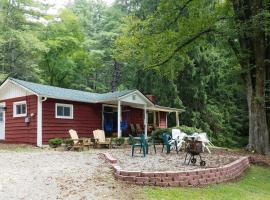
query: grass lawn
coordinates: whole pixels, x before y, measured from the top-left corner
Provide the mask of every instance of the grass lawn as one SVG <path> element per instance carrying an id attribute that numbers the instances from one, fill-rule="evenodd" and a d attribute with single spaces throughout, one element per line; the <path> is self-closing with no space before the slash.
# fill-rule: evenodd
<path id="1" fill-rule="evenodd" d="M 235 182 L 223 184 L 209 186 L 202 188 L 169 188 L 147 187 L 146 189 L 147 199 L 174 200 L 189 199 L 212 200 L 250 200 L 270 200 L 270 169 L 261 167 L 252 166 L 246 173 L 246 175 L 240 180 Z"/>

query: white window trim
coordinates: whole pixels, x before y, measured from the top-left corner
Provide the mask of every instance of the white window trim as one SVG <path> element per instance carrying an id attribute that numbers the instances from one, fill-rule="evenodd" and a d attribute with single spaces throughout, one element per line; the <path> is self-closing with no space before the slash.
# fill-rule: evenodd
<path id="1" fill-rule="evenodd" d="M 21 101 L 17 102 L 14 102 L 13 105 L 13 117 L 23 117 L 27 116 L 27 105 L 26 101 Z M 22 105 L 25 104 L 26 113 L 22 114 L 17 114 L 16 111 L 16 106 L 18 105 Z"/>
<path id="2" fill-rule="evenodd" d="M 27 115 L 27 105 L 26 101 L 16 101 L 18 102 L 13 102 L 13 117 L 26 117 Z M 16 108 L 17 105 L 23 105 L 21 104 L 25 104 L 25 113 L 23 114 L 17 114 L 16 111 L 17 111 Z"/>
<path id="3" fill-rule="evenodd" d="M 62 119 L 73 119 L 73 104 L 68 104 L 56 103 L 55 106 L 55 118 Z M 58 116 L 57 113 L 57 108 L 58 106 L 69 107 L 71 112 L 71 116 Z"/>

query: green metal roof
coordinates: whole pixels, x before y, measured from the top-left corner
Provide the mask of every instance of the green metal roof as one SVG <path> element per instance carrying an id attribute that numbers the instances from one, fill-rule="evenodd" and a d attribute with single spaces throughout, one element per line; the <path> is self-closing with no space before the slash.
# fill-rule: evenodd
<path id="1" fill-rule="evenodd" d="M 83 102 L 96 103 L 104 101 L 107 101 L 114 100 L 135 91 L 137 90 L 128 90 L 112 92 L 99 94 L 100 93 L 93 93 L 84 91 L 69 89 L 57 87 L 46 85 L 29 82 L 17 79 L 11 78 L 7 78 L 10 80 L 33 92 L 38 95 L 50 98 L 69 100 Z"/>

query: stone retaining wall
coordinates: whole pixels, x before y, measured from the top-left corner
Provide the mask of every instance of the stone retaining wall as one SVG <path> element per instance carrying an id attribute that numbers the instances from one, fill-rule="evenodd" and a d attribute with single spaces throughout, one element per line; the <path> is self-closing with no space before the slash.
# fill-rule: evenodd
<path id="1" fill-rule="evenodd" d="M 194 186 L 214 184 L 228 181 L 236 178 L 240 176 L 249 166 L 249 157 L 242 157 L 231 163 L 218 168 L 214 168 L 200 169 L 188 171 L 161 171 L 163 172 L 155 171 L 156 172 L 132 171 L 122 170 L 120 166 L 117 164 L 117 160 L 107 153 L 104 153 L 105 159 L 110 163 L 113 168 L 116 179 L 119 180 L 139 185 L 165 186 Z"/>

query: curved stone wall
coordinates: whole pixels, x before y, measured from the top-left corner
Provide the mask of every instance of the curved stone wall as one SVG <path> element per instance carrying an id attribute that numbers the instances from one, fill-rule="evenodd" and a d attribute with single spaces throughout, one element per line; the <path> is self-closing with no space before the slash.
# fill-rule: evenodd
<path id="1" fill-rule="evenodd" d="M 139 185 L 165 186 L 195 186 L 204 185 L 215 184 L 228 181 L 236 178 L 240 176 L 249 166 L 249 157 L 242 157 L 229 164 L 216 168 L 199 169 L 188 171 L 152 171 L 154 172 L 146 171 L 130 171 L 124 170 L 117 164 L 117 160 L 107 153 L 103 153 L 106 160 L 110 163 L 113 168 L 116 179 L 119 180 Z"/>

